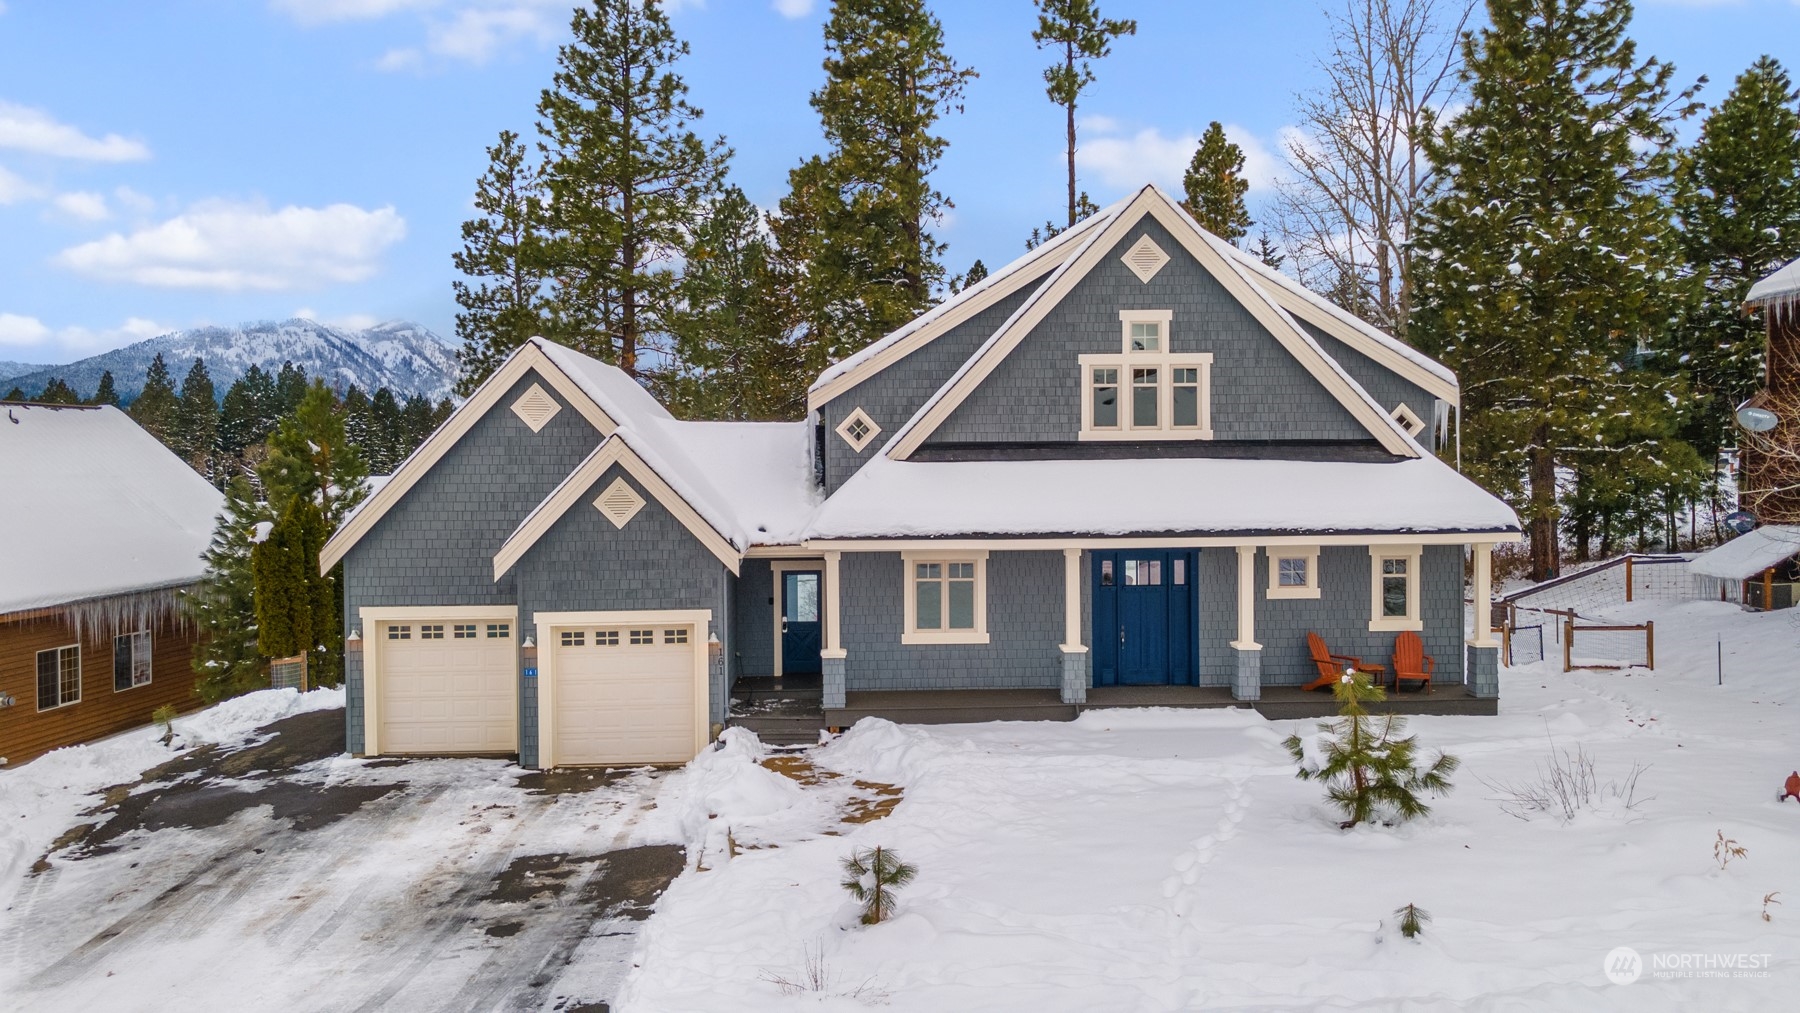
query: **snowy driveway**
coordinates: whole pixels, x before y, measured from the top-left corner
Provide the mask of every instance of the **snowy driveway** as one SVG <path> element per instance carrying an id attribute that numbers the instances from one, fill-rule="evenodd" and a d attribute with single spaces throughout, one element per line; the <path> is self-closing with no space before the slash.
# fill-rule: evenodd
<path id="1" fill-rule="evenodd" d="M 343 711 L 319 710 L 282 719 L 240 748 L 191 749 L 88 810 L 21 882 L 6 885 L 12 902 L 0 916 L 0 989 L 10 1007 L 43 1010 L 235 1009 L 240 1010 L 603 1010 L 627 969 L 636 933 L 655 899 L 684 866 L 683 848 L 645 825 L 664 775 L 653 771 L 543 775 L 491 760 L 355 760 L 343 755 Z"/>

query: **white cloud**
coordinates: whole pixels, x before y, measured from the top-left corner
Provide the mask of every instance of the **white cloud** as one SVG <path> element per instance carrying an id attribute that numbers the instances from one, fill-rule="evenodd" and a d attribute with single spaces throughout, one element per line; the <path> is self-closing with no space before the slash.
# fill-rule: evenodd
<path id="1" fill-rule="evenodd" d="M 50 337 L 51 330 L 36 318 L 9 313 L 0 313 L 0 346 L 28 346 L 40 344 Z"/>
<path id="2" fill-rule="evenodd" d="M 40 363 L 64 363 L 170 332 L 172 328 L 147 319 L 132 317 L 115 327 L 92 328 L 76 325 L 52 328 L 36 317 L 0 312 L 0 349 L 4 349 L 5 357 Z"/>
<path id="3" fill-rule="evenodd" d="M 133 214 L 146 215 L 156 210 L 157 203 L 154 199 L 127 186 L 122 185 L 115 189 L 114 196 L 118 203 Z"/>
<path id="4" fill-rule="evenodd" d="M 423 64 L 423 54 L 416 49 L 402 48 L 388 51 L 375 63 L 376 69 L 387 72 L 398 72 L 419 69 Z"/>
<path id="5" fill-rule="evenodd" d="M 306 27 L 348 22 L 375 20 L 404 15 L 415 20 L 424 32 L 419 43 L 392 48 L 376 61 L 376 68 L 392 72 L 421 70 L 428 56 L 474 64 L 484 64 L 502 50 L 523 40 L 546 46 L 567 26 L 571 4 L 566 0 L 271 0 L 271 7 Z M 702 6 L 705 0 L 664 0 L 670 11 Z"/>
<path id="6" fill-rule="evenodd" d="M 277 290 L 362 281 L 377 273 L 381 252 L 406 236 L 405 220 L 390 206 L 370 211 L 346 203 L 320 208 L 285 207 L 273 212 L 259 205 L 214 202 L 196 206 L 181 215 L 127 234 L 117 233 L 61 251 L 53 261 L 63 267 L 95 278 L 158 287 L 224 290 Z"/>
<path id="7" fill-rule="evenodd" d="M 380 19 L 399 12 L 424 9 L 437 6 L 440 0 L 272 0 L 271 5 L 274 9 L 287 14 L 296 21 L 307 26 L 350 21 Z"/>
<path id="8" fill-rule="evenodd" d="M 449 21 L 431 24 L 427 33 L 427 48 L 434 54 L 477 64 L 485 63 L 501 47 L 516 40 L 529 37 L 546 44 L 561 26 L 545 12 L 530 5 L 521 4 L 494 8 L 468 8 L 456 12 Z"/>
<path id="9" fill-rule="evenodd" d="M 41 197 L 45 192 L 42 188 L 0 166 L 0 206 Z"/>
<path id="10" fill-rule="evenodd" d="M 70 192 L 59 194 L 52 199 L 52 204 L 55 208 L 68 216 L 86 221 L 103 221 L 110 217 L 110 211 L 103 195 L 90 192 Z"/>
<path id="11" fill-rule="evenodd" d="M 1177 191 L 1201 138 L 1193 131 L 1170 138 L 1154 127 L 1140 129 L 1135 134 L 1121 135 L 1118 123 L 1105 117 L 1093 116 L 1083 119 L 1090 133 L 1102 135 L 1079 140 L 1077 168 L 1097 175 L 1102 182 L 1117 190 L 1133 190 L 1151 181 L 1170 191 Z M 1231 124 L 1223 125 L 1227 138 L 1242 149 L 1245 159 L 1244 176 L 1252 196 L 1271 187 L 1278 169 L 1277 160 L 1265 145 L 1248 130 Z"/>
<path id="12" fill-rule="evenodd" d="M 810 14 L 814 7 L 814 0 L 773 0 L 772 8 L 785 18 L 796 19 L 804 17 Z"/>
<path id="13" fill-rule="evenodd" d="M 112 133 L 100 138 L 91 137 L 75 127 L 57 121 L 45 111 L 0 100 L 0 147 L 71 159 L 118 162 L 149 159 L 151 150 L 142 143 Z"/>

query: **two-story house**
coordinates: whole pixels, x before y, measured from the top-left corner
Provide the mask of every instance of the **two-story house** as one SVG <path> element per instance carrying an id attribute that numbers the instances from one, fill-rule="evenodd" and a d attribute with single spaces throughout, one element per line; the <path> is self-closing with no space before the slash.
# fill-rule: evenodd
<path id="1" fill-rule="evenodd" d="M 322 566 L 345 563 L 350 747 L 357 753 L 513 753 L 534 766 L 687 760 L 726 719 L 730 683 L 741 677 L 820 673 L 823 724 L 847 724 L 874 694 L 1050 695 L 1071 709 L 1122 687 L 1182 687 L 1251 705 L 1271 687 L 1297 687 L 1318 677 L 1306 636 L 1318 632 L 1333 652 L 1386 660 L 1402 632 L 1416 632 L 1435 661 L 1433 695 L 1493 709 L 1498 648 L 1481 607 L 1465 629 L 1465 566 L 1476 602 L 1488 597 L 1490 546 L 1519 538 L 1517 516 L 1433 453 L 1454 436 L 1459 397 L 1454 374 L 1205 232 L 1162 192 L 1146 186 L 825 372 L 812 387 L 803 424 L 677 421 L 624 372 L 542 339 L 525 344 L 343 526 L 322 552 Z"/>

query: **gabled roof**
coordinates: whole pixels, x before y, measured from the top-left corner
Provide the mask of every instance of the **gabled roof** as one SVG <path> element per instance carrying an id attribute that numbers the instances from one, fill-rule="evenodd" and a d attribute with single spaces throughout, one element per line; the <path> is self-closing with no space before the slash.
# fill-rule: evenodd
<path id="1" fill-rule="evenodd" d="M 0 472 L 11 480 L 0 528 L 0 614 L 192 583 L 204 576 L 203 555 L 224 500 L 220 492 L 117 408 L 30 405 L 0 403 Z"/>
<path id="2" fill-rule="evenodd" d="M 1796 259 L 1753 285 L 1746 297 L 1746 304 L 1773 307 L 1790 307 L 1800 303 L 1800 259 Z"/>
<path id="3" fill-rule="evenodd" d="M 1800 526 L 1766 525 L 1741 535 L 1693 558 L 1689 564 L 1690 573 L 1722 579 L 1735 580 L 1747 579 L 1800 553 Z"/>
<path id="4" fill-rule="evenodd" d="M 1155 186 L 1146 186 L 1122 207 L 1110 212 L 1104 226 L 1086 233 L 1079 248 L 1055 270 L 1017 311 L 890 440 L 882 453 L 899 461 L 908 458 L 1071 291 L 1146 216 L 1152 217 L 1258 321 L 1388 452 L 1404 458 L 1420 457 L 1426 452 L 1332 359 L 1262 287 L 1250 281 L 1243 268 L 1214 248 L 1198 225 Z"/>
<path id="5" fill-rule="evenodd" d="M 1064 263 L 1080 248 L 1080 242 L 1111 221 L 1112 217 L 1130 203 L 1130 198 L 1109 206 L 1063 232 L 884 337 L 824 370 L 808 391 L 808 411 L 817 408 L 932 341 L 974 316 L 1026 287 L 1040 282 L 1047 274 Z"/>

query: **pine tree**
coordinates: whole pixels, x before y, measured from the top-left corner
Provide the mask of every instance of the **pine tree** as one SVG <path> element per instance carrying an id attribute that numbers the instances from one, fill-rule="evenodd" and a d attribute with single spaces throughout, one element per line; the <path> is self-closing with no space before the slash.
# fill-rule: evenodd
<path id="1" fill-rule="evenodd" d="M 165 446 L 170 446 L 175 434 L 177 413 L 179 402 L 173 383 L 161 353 L 156 353 L 148 369 L 143 387 L 128 409 L 128 413 L 140 426 L 163 442 Z"/>
<path id="2" fill-rule="evenodd" d="M 290 362 L 285 360 L 275 375 L 273 407 L 274 415 L 277 419 L 291 415 L 295 412 L 306 395 L 309 386 L 304 370 Z"/>
<path id="3" fill-rule="evenodd" d="M 274 379 L 258 365 L 252 364 L 238 380 L 228 389 L 221 405 L 219 425 L 219 452 L 222 459 L 230 464 L 228 469 L 240 474 L 253 471 L 261 456 L 257 448 L 266 441 L 279 419 L 277 391 Z"/>
<path id="4" fill-rule="evenodd" d="M 1248 215 L 1244 200 L 1249 184 L 1243 177 L 1245 158 L 1241 148 L 1227 139 L 1221 124 L 1213 120 L 1203 135 L 1183 178 L 1185 198 L 1182 205 L 1202 227 L 1219 237 L 1233 243 L 1246 234 L 1253 222 Z"/>
<path id="5" fill-rule="evenodd" d="M 15 385 L 0 401 L 13 402 L 22 402 L 27 400 L 21 387 Z"/>
<path id="6" fill-rule="evenodd" d="M 862 924 L 873 925 L 891 918 L 897 906 L 895 890 L 911 882 L 916 877 L 917 869 L 901 860 L 893 851 L 878 846 L 871 849 L 857 851 L 843 861 L 844 879 L 842 886 L 857 901 L 863 905 Z"/>
<path id="7" fill-rule="evenodd" d="M 1625 0 L 1490 0 L 1491 27 L 1465 37 L 1463 77 L 1469 87 L 1470 103 L 1439 131 L 1420 139 L 1443 181 L 1422 216 L 1416 240 L 1417 310 L 1408 324 L 1409 338 L 1459 372 L 1464 392 L 1463 459 L 1473 478 L 1513 500 L 1530 530 L 1530 575 L 1542 580 L 1560 569 L 1558 475 L 1570 447 L 1598 447 L 1602 424 L 1621 415 L 1666 415 L 1675 392 L 1641 370 L 1619 370 L 1639 343 L 1657 340 L 1685 296 L 1676 282 L 1679 251 L 1668 214 L 1674 118 L 1689 113 L 1688 93 L 1670 95 L 1673 68 L 1652 59 L 1640 62 L 1626 33 L 1631 7 Z"/>
<path id="8" fill-rule="evenodd" d="M 460 340 L 458 393 L 467 396 L 513 351 L 534 335 L 550 334 L 548 295 L 551 285 L 543 185 L 537 167 L 527 163 L 528 151 L 513 131 L 502 131 L 497 144 L 488 148 L 489 167 L 477 182 L 474 203 L 479 216 L 462 223 L 462 249 L 452 256 L 454 267 L 471 281 L 455 280 L 452 287 L 457 304 L 456 329 Z"/>
<path id="9" fill-rule="evenodd" d="M 1091 62 L 1108 56 L 1112 41 L 1118 37 L 1136 34 L 1137 24 L 1133 19 L 1102 19 L 1096 0 L 1035 0 L 1039 15 L 1038 27 L 1031 36 L 1039 49 L 1048 48 L 1058 52 L 1062 59 L 1043 71 L 1047 96 L 1065 111 L 1067 182 L 1067 227 L 1075 225 L 1083 216 L 1079 216 L 1075 158 L 1077 149 L 1076 108 L 1082 91 L 1095 80 Z"/>
<path id="10" fill-rule="evenodd" d="M 963 280 L 963 287 L 972 287 L 984 280 L 990 273 L 982 260 L 978 258 L 971 265 L 965 274 Z"/>
<path id="11" fill-rule="evenodd" d="M 1271 240 L 1267 232 L 1259 233 L 1257 246 L 1252 252 L 1263 264 L 1274 270 L 1280 270 L 1286 258 Z"/>
<path id="12" fill-rule="evenodd" d="M 370 453 L 371 413 L 371 401 L 358 385 L 352 384 L 344 394 L 341 410 L 343 415 L 346 437 L 350 444 L 357 447 L 374 472 L 376 463 Z"/>
<path id="13" fill-rule="evenodd" d="M 174 450 L 200 474 L 210 479 L 214 477 L 214 459 L 219 435 L 219 408 L 210 374 L 201 358 L 196 357 L 182 384 L 175 413 Z"/>
<path id="14" fill-rule="evenodd" d="M 960 111 L 964 88 L 977 72 L 958 65 L 945 49 L 942 25 L 921 0 L 836 0 L 824 28 L 826 82 L 810 97 L 828 143 L 828 154 L 806 160 L 789 173 L 789 191 L 773 224 L 788 288 L 807 331 L 807 371 L 813 372 L 906 323 L 929 306 L 946 273 L 939 259 L 945 248 L 928 230 L 953 204 L 930 184 L 931 177 L 949 142 L 933 130 L 942 115 Z"/>
<path id="15" fill-rule="evenodd" d="M 197 639 L 193 665 L 199 676 L 195 687 L 204 700 L 213 702 L 267 685 L 265 659 L 258 649 L 259 632 L 255 604 L 255 586 L 251 560 L 259 524 L 273 523 L 264 504 L 257 501 L 249 479 L 237 474 L 225 484 L 225 504 L 205 555 L 206 579 L 192 599 L 194 619 L 203 635 Z"/>
<path id="16" fill-rule="evenodd" d="M 806 375 L 791 302 L 780 297 L 774 271 L 774 252 L 763 229 L 762 214 L 736 187 L 730 187 L 696 231 L 678 291 L 683 309 L 674 322 L 677 369 L 658 377 L 657 392 L 680 417 L 747 420 L 798 419 L 804 415 Z"/>
<path id="17" fill-rule="evenodd" d="M 113 375 L 110 370 L 104 370 L 95 393 L 89 400 L 88 404 L 118 406 L 120 402 L 115 386 Z"/>
<path id="18" fill-rule="evenodd" d="M 1052 221 L 1047 220 L 1041 228 L 1034 228 L 1025 243 L 1025 248 L 1030 251 L 1047 242 L 1066 230 L 1067 226 L 1059 226 Z M 1075 216 L 1077 223 L 1088 218 L 1100 210 L 1084 190 L 1078 195 Z"/>
<path id="19" fill-rule="evenodd" d="M 1332 689 L 1341 714 L 1336 721 L 1320 723 L 1322 759 L 1316 764 L 1307 757 L 1306 742 L 1295 733 L 1283 742 L 1298 766 L 1297 778 L 1325 782 L 1328 801 L 1347 818 L 1339 826 L 1344 830 L 1375 819 L 1385 823 L 1402 822 L 1427 815 L 1431 809 L 1418 796 L 1421 792 L 1443 795 L 1452 789 L 1448 776 L 1460 765 L 1455 757 L 1441 753 L 1430 765 L 1420 769 L 1415 737 L 1403 736 L 1405 719 L 1389 714 L 1378 722 L 1369 715 L 1363 704 L 1385 700 L 1383 688 L 1371 684 L 1366 674 L 1349 672 Z"/>
<path id="20" fill-rule="evenodd" d="M 433 406 L 429 399 L 421 395 L 409 395 L 403 405 L 401 414 L 402 426 L 402 443 L 397 449 L 396 457 L 402 461 L 413 452 L 435 428 Z"/>
<path id="21" fill-rule="evenodd" d="M 1687 260 L 1704 284 L 1698 301 L 1675 330 L 1670 367 L 1688 375 L 1698 401 L 1683 433 L 1707 461 L 1716 461 L 1718 449 L 1732 439 L 1732 413 L 1761 385 L 1764 325 L 1759 316 L 1741 311 L 1750 285 L 1800 255 L 1800 93 L 1779 61 L 1765 55 L 1738 77 L 1732 90 L 1706 118 L 1696 144 L 1680 157 L 1676 206 Z"/>
<path id="22" fill-rule="evenodd" d="M 570 344 L 637 375 L 643 346 L 666 332 L 675 309 L 675 263 L 722 184 L 730 152 L 722 139 L 703 141 L 690 127 L 703 113 L 686 101 L 687 86 L 673 68 L 689 48 L 673 34 L 659 0 L 595 0 L 592 10 L 578 6 L 571 22 L 572 41 L 558 49 L 558 71 L 539 103 L 551 227 L 557 238 L 550 253 L 559 281 L 556 302 L 558 324 Z"/>
<path id="23" fill-rule="evenodd" d="M 62 405 L 79 405 L 85 403 L 75 390 L 59 377 L 52 377 L 47 382 L 44 388 L 35 399 L 38 403 Z"/>
<path id="24" fill-rule="evenodd" d="M 364 446 L 369 466 L 376 474 L 391 474 L 400 459 L 399 449 L 403 444 L 401 412 L 400 404 L 390 389 L 384 386 L 377 390 L 370 402 L 368 430 L 368 441 Z"/>

